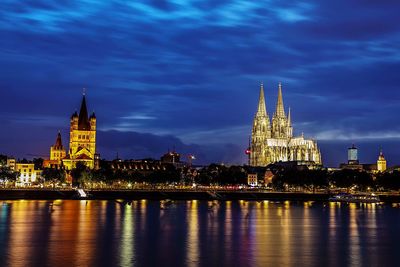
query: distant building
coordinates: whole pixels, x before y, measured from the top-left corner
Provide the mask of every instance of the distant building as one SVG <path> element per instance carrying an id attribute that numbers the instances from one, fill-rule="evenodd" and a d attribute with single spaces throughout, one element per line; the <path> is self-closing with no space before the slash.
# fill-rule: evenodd
<path id="1" fill-rule="evenodd" d="M 14 158 L 7 158 L 6 166 L 10 168 L 10 170 L 15 171 L 16 167 L 16 159 Z"/>
<path id="2" fill-rule="evenodd" d="M 79 115 L 76 111 L 71 117 L 70 124 L 70 134 L 69 151 L 65 158 L 62 160 L 65 167 L 68 170 L 75 168 L 77 163 L 80 162 L 92 169 L 95 167 L 96 143 L 96 117 L 93 111 L 89 118 L 86 103 L 85 93 L 82 99 Z"/>
<path id="3" fill-rule="evenodd" d="M 382 151 L 381 150 L 377 161 L 377 171 L 380 172 L 385 172 L 387 168 L 387 164 L 386 160 Z"/>
<path id="4" fill-rule="evenodd" d="M 61 168 L 62 164 L 62 160 L 65 159 L 66 155 L 66 151 L 62 143 L 62 141 L 61 136 L 60 131 L 57 136 L 56 141 L 54 145 L 50 147 L 50 159 L 46 160 L 44 160 L 43 165 L 44 168 Z"/>
<path id="5" fill-rule="evenodd" d="M 180 154 L 174 151 L 170 152 L 169 150 L 167 153 L 162 156 L 161 157 L 161 162 L 166 163 L 173 163 L 173 164 L 181 162 L 180 161 Z"/>
<path id="6" fill-rule="evenodd" d="M 250 154 L 250 166 L 266 166 L 272 163 L 279 162 L 296 161 L 309 162 L 318 165 L 322 165 L 322 163 L 320 151 L 315 140 L 305 139 L 303 135 L 294 137 L 290 109 L 287 117 L 285 113 L 282 94 L 282 87 L 279 82 L 278 97 L 275 112 L 272 117 L 272 123 L 270 123 L 270 118 L 267 112 L 265 102 L 263 84 L 261 84 L 258 108 L 254 119 L 252 131 Z"/>
<path id="7" fill-rule="evenodd" d="M 265 174 L 264 175 L 264 183 L 266 186 L 272 183 L 272 180 L 274 176 L 274 173 L 270 170 L 266 170 Z"/>
<path id="8" fill-rule="evenodd" d="M 352 147 L 348 148 L 348 161 L 349 162 L 340 164 L 340 169 L 347 169 L 363 171 L 374 173 L 378 172 L 382 172 L 386 171 L 387 167 L 386 159 L 385 158 L 382 151 L 380 153 L 378 157 L 378 159 L 376 163 L 366 164 L 361 164 L 359 161 L 358 154 L 358 150 L 354 144 L 353 143 Z"/>
<path id="9" fill-rule="evenodd" d="M 144 175 L 151 173 L 155 171 L 163 171 L 167 170 L 167 166 L 171 166 L 171 164 L 162 162 L 157 160 L 127 160 L 123 161 L 119 159 L 110 162 L 111 166 L 111 168 L 115 171 L 119 170 L 128 172 L 138 172 Z"/>
<path id="10" fill-rule="evenodd" d="M 248 185 L 251 186 L 256 187 L 258 184 L 258 178 L 257 174 L 248 174 L 247 181 L 248 179 Z"/>
<path id="11" fill-rule="evenodd" d="M 41 170 L 35 170 L 35 168 L 34 163 L 16 163 L 15 167 L 15 171 L 20 173 L 19 177 L 17 179 L 17 184 L 24 185 L 30 185 L 33 183 L 37 182 L 40 176 L 41 172 Z"/>
<path id="12" fill-rule="evenodd" d="M 348 148 L 348 164 L 359 164 L 358 155 L 358 150 L 353 143 L 352 147 Z"/>

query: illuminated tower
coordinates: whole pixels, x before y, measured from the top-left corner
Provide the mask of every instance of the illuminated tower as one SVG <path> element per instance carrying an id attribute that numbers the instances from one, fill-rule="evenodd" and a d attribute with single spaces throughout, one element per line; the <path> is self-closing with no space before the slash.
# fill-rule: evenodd
<path id="1" fill-rule="evenodd" d="M 258 104 L 258 108 L 254 118 L 252 133 L 251 141 L 250 158 L 250 166 L 258 166 L 263 165 L 263 162 L 267 161 L 268 156 L 265 147 L 267 138 L 271 138 L 271 132 L 270 121 L 269 116 L 266 109 L 263 84 L 261 82 L 259 100 Z"/>
<path id="2" fill-rule="evenodd" d="M 282 94 L 282 87 L 281 83 L 279 83 L 278 90 L 278 96 L 275 113 L 273 114 L 272 123 L 272 138 L 291 138 L 292 136 L 292 129 L 290 124 L 289 126 L 289 120 L 286 116 L 284 109 L 283 99 Z M 290 111 L 289 113 L 289 119 L 290 117 Z"/>
<path id="3" fill-rule="evenodd" d="M 50 160 L 53 161 L 57 161 L 58 163 L 59 164 L 63 158 L 64 159 L 66 156 L 66 152 L 64 146 L 62 145 L 62 141 L 60 132 L 58 132 L 57 138 L 55 143 L 54 145 L 50 147 Z"/>
<path id="4" fill-rule="evenodd" d="M 293 132 L 291 111 L 290 108 L 286 117 L 283 101 L 282 90 L 282 86 L 279 82 L 278 91 L 278 96 L 276 105 L 276 109 L 272 118 L 272 123 L 270 123 L 270 119 L 266 109 L 263 83 L 261 85 L 257 111 L 254 118 L 252 132 L 250 149 L 246 150 L 246 154 L 250 156 L 250 166 L 266 166 L 269 164 L 282 161 L 283 162 L 293 161 L 301 164 L 322 165 L 321 154 L 316 141 L 311 139 L 304 138 L 304 135 L 294 137 Z"/>
<path id="5" fill-rule="evenodd" d="M 358 150 L 353 143 L 352 147 L 348 148 L 348 164 L 359 164 L 358 155 Z"/>
<path id="6" fill-rule="evenodd" d="M 383 153 L 381 149 L 377 162 L 377 170 L 378 172 L 382 172 L 386 171 L 387 167 L 387 163 Z"/>
<path id="7" fill-rule="evenodd" d="M 89 118 L 86 103 L 85 93 L 83 96 L 79 113 L 75 112 L 71 117 L 70 124 L 70 134 L 69 153 L 67 157 L 63 162 L 67 169 L 71 169 L 75 167 L 77 162 L 81 162 L 90 168 L 94 168 L 94 160 L 96 152 L 96 117 L 93 111 Z"/>

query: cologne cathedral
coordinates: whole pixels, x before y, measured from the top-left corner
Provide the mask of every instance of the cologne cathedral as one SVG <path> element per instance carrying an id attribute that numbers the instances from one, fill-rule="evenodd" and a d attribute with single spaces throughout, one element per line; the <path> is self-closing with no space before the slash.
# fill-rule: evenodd
<path id="1" fill-rule="evenodd" d="M 279 82 L 277 105 L 271 121 L 266 109 L 263 84 L 261 84 L 258 107 L 253 124 L 250 151 L 250 166 L 266 166 L 269 164 L 279 162 L 295 162 L 309 164 L 322 165 L 321 156 L 320 151 L 315 140 L 305 139 L 303 134 L 294 138 L 290 108 L 286 116 L 283 102 L 282 91 L 282 87 Z"/>

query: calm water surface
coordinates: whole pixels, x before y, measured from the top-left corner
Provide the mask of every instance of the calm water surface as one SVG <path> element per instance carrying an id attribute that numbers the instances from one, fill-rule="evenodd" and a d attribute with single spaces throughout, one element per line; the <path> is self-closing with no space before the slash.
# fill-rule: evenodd
<path id="1" fill-rule="evenodd" d="M 115 201 L 8 201 L 0 202 L 0 266 L 184 266 L 377 266 L 399 266 L 400 252 L 400 209 L 388 205 L 380 206 L 373 204 L 354 204 L 346 205 L 303 202 L 284 202 L 280 203 L 235 201 L 230 202 L 178 201 L 166 204 L 161 201 L 134 201 L 128 204 Z"/>

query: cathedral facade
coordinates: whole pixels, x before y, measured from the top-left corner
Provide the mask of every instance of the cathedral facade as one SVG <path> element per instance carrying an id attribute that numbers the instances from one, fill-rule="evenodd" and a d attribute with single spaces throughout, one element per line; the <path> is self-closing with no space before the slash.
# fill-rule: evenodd
<path id="1" fill-rule="evenodd" d="M 281 84 L 279 82 L 278 93 L 278 97 L 275 111 L 271 120 L 266 108 L 263 84 L 261 84 L 258 107 L 253 124 L 250 148 L 250 166 L 266 166 L 272 163 L 294 161 L 311 163 L 317 165 L 322 165 L 322 163 L 320 151 L 315 140 L 305 139 L 303 135 L 299 136 L 293 136 L 293 130 L 291 118 L 291 113 L 290 108 L 286 116 L 283 100 Z"/>

